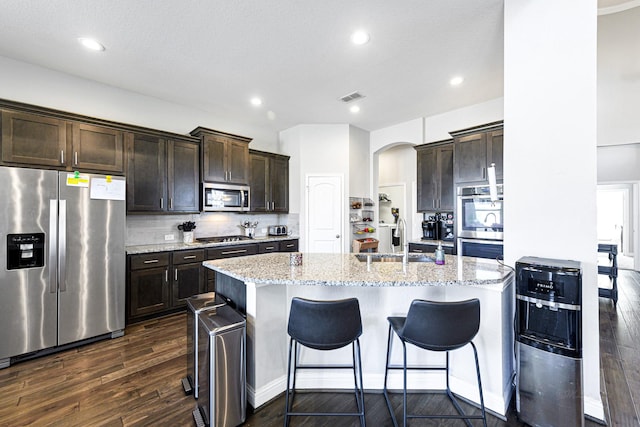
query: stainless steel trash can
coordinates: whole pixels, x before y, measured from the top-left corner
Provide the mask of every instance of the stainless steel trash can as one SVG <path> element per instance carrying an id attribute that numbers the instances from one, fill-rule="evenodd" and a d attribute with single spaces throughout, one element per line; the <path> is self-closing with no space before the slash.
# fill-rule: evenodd
<path id="1" fill-rule="evenodd" d="M 186 302 L 188 310 L 187 313 L 187 375 L 182 381 L 183 388 L 186 394 L 193 394 L 194 398 L 198 399 L 198 386 L 197 382 L 198 376 L 197 356 L 198 352 L 197 346 L 198 324 L 198 315 L 202 312 L 226 305 L 226 301 L 219 295 L 214 292 L 210 292 L 197 295 L 187 298 Z"/>
<path id="2" fill-rule="evenodd" d="M 244 317 L 227 305 L 215 309 L 201 312 L 198 318 L 198 351 L 197 355 L 199 396 L 196 408 L 192 413 L 197 426 L 226 427 L 234 427 L 243 423 L 246 418 L 246 321 Z"/>

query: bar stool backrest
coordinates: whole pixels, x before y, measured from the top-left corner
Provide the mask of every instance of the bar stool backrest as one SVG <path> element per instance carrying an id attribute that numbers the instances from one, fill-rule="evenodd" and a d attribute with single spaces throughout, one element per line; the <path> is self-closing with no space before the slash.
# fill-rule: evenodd
<path id="1" fill-rule="evenodd" d="M 362 325 L 358 300 L 354 298 L 331 301 L 317 301 L 294 297 L 292 301 L 289 315 L 288 334 L 299 343 L 307 347 L 319 350 L 331 350 L 340 348 L 352 343 L 362 335 Z"/>
<path id="2" fill-rule="evenodd" d="M 470 342 L 478 332 L 480 323 L 480 303 L 477 298 L 464 301 L 454 302 L 437 302 L 421 300 L 414 300 L 411 305 L 404 324 L 400 334 L 403 339 L 421 348 L 433 351 L 447 351 L 459 348 Z"/>

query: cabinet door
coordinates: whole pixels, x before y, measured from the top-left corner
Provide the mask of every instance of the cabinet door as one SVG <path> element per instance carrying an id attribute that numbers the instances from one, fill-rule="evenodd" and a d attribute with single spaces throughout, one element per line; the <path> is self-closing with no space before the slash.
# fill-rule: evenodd
<path id="1" fill-rule="evenodd" d="M 498 131 L 489 132 L 487 136 L 488 142 L 488 146 L 489 158 L 488 165 L 490 166 L 491 163 L 495 163 L 496 177 L 499 180 L 503 179 L 503 130 L 496 130 Z"/>
<path id="2" fill-rule="evenodd" d="M 453 173 L 454 163 L 454 149 L 453 145 L 446 147 L 441 147 L 438 152 L 439 180 L 439 209 L 446 211 L 454 211 L 455 201 L 454 172 Z"/>
<path id="3" fill-rule="evenodd" d="M 226 149 L 226 157 L 227 178 L 228 182 L 236 184 L 248 184 L 249 170 L 249 158 L 248 143 L 228 139 Z"/>
<path id="4" fill-rule="evenodd" d="M 170 305 L 169 296 L 168 267 L 157 267 L 144 269 L 130 271 L 130 281 L 129 296 L 130 300 L 129 317 L 136 317 L 155 313 L 168 309 Z"/>
<path id="5" fill-rule="evenodd" d="M 172 300 L 171 307 L 177 307 L 186 305 L 185 299 L 204 292 L 204 272 L 201 264 L 199 263 L 175 265 L 173 267 Z"/>
<path id="6" fill-rule="evenodd" d="M 123 168 L 124 143 L 123 136 L 123 132 L 113 129 L 97 126 L 79 123 L 73 124 L 73 156 L 72 163 L 74 169 L 85 169 L 108 172 L 123 173 Z"/>
<path id="7" fill-rule="evenodd" d="M 2 160 L 5 162 L 47 166 L 62 167 L 68 165 L 67 152 L 67 129 L 66 122 L 58 119 L 23 113 L 7 111 L 2 111 Z"/>
<path id="8" fill-rule="evenodd" d="M 486 170 L 487 160 L 486 133 L 479 133 L 456 138 L 455 143 L 455 165 L 454 169 L 456 182 L 468 182 L 483 181 L 487 179 Z"/>
<path id="9" fill-rule="evenodd" d="M 420 149 L 417 153 L 417 210 L 421 212 L 435 210 L 437 206 L 438 193 L 437 189 L 438 185 L 437 152 L 437 148 L 430 148 L 426 149 Z"/>
<path id="10" fill-rule="evenodd" d="M 269 170 L 270 179 L 269 180 L 271 208 L 271 211 L 285 213 L 289 211 L 289 163 L 287 158 L 277 156 L 271 159 Z"/>
<path id="11" fill-rule="evenodd" d="M 207 182 L 227 182 L 227 175 L 225 165 L 225 155 L 226 139 L 224 138 L 205 134 L 203 142 L 203 180 Z"/>
<path id="12" fill-rule="evenodd" d="M 269 179 L 269 158 L 263 155 L 255 153 L 250 153 L 250 209 L 255 212 L 263 212 L 268 210 L 269 197 L 267 187 Z"/>
<path id="13" fill-rule="evenodd" d="M 199 212 L 199 144 L 179 141 L 168 141 L 168 153 L 167 157 L 168 161 L 168 201 L 167 210 L 173 212 Z"/>
<path id="14" fill-rule="evenodd" d="M 156 137 L 134 134 L 127 134 L 127 212 L 166 212 L 167 208 L 166 196 L 167 192 L 166 159 L 166 140 Z"/>

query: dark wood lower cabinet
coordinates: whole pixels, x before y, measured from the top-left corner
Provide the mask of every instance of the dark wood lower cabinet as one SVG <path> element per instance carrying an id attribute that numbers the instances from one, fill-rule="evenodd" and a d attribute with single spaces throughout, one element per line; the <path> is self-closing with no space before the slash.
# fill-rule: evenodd
<path id="1" fill-rule="evenodd" d="M 160 312 L 162 312 L 170 308 L 169 286 L 169 277 L 170 257 L 170 253 L 150 253 L 146 254 L 132 255 L 128 257 L 129 274 L 128 279 L 127 306 L 127 320 L 134 318 L 142 318 Z"/>
<path id="2" fill-rule="evenodd" d="M 203 260 L 210 260 L 251 255 L 270 252 L 294 252 L 298 250 L 298 238 L 278 241 L 222 246 L 212 248 L 128 255 L 128 272 L 126 302 L 126 323 L 129 324 L 183 310 L 186 305 L 186 299 L 197 294 L 216 291 L 215 272 L 202 266 Z"/>

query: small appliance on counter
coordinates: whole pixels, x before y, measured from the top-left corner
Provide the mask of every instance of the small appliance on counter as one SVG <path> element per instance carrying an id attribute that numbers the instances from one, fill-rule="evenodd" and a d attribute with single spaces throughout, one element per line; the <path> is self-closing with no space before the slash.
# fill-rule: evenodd
<path id="1" fill-rule="evenodd" d="M 425 215 L 422 224 L 423 236 L 420 240 L 455 241 L 454 228 L 454 218 L 453 213 L 436 213 L 433 215 Z"/>
<path id="2" fill-rule="evenodd" d="M 271 236 L 284 236 L 288 235 L 288 227 L 285 225 L 274 225 L 268 227 L 268 235 Z"/>

